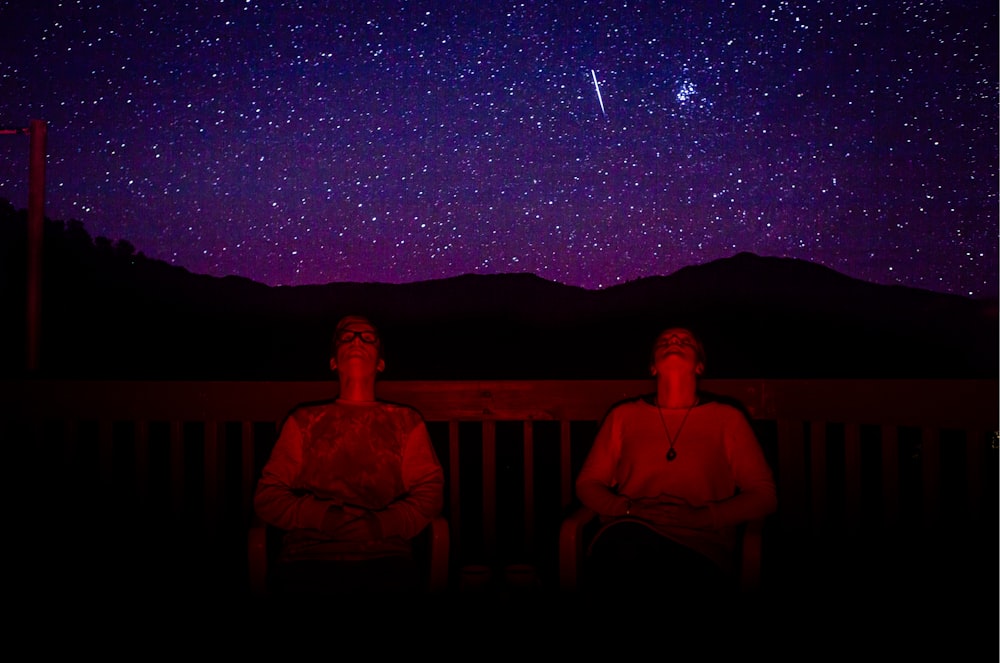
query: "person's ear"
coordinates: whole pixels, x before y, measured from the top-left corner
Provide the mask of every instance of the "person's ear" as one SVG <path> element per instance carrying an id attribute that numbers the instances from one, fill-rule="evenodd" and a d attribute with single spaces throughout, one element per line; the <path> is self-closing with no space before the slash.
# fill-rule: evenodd
<path id="1" fill-rule="evenodd" d="M 702 375 L 704 371 L 704 364 L 700 362 L 698 362 L 695 369 L 695 374 L 698 376 Z"/>
<path id="2" fill-rule="evenodd" d="M 335 358 L 331 357 L 329 361 L 330 370 L 332 371 L 336 371 L 337 369 L 337 363 Z"/>
<path id="3" fill-rule="evenodd" d="M 650 372 L 651 376 L 655 377 L 657 374 L 656 366 L 652 365 L 650 367 Z"/>
<path id="4" fill-rule="evenodd" d="M 376 371 L 379 372 L 383 372 L 385 368 L 385 363 L 383 359 L 379 359 L 376 366 Z"/>

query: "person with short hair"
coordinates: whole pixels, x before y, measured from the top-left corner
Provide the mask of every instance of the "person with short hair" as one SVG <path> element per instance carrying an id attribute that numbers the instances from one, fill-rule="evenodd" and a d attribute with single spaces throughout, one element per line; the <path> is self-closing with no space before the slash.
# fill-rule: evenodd
<path id="1" fill-rule="evenodd" d="M 653 346 L 650 370 L 656 382 L 656 393 L 621 403 L 608 412 L 574 485 L 581 503 L 597 513 L 604 524 L 591 545 L 585 565 L 585 584 L 595 591 L 632 592 L 670 591 L 688 594 L 709 594 L 735 587 L 735 560 L 736 526 L 774 512 L 777 504 L 773 475 L 747 419 L 739 409 L 708 397 L 697 388 L 705 367 L 705 346 L 689 328 L 671 327 L 659 334 Z"/>
<path id="2" fill-rule="evenodd" d="M 375 380 L 385 367 L 380 332 L 363 316 L 347 316 L 338 322 L 331 343 L 330 369 L 336 373 L 340 387 L 337 399 L 328 403 L 298 406 L 286 419 L 256 489 L 253 506 L 261 520 L 286 531 L 273 577 L 273 589 L 279 593 L 316 594 L 419 590 L 419 576 L 412 558 L 411 540 L 443 509 L 443 472 L 421 415 L 412 408 L 375 399 Z"/>

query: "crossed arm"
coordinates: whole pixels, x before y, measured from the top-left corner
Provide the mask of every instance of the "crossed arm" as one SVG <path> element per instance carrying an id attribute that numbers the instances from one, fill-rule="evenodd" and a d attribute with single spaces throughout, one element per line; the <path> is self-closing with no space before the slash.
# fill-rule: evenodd
<path id="1" fill-rule="evenodd" d="M 741 415 L 728 417 L 722 424 L 721 438 L 717 429 L 703 439 L 721 439 L 728 460 L 721 476 L 710 476 L 712 472 L 707 473 L 702 484 L 688 480 L 673 483 L 652 467 L 657 461 L 647 457 L 623 459 L 624 450 L 622 420 L 612 417 L 604 423 L 576 481 L 577 496 L 583 504 L 604 517 L 629 517 L 641 519 L 661 528 L 677 528 L 707 530 L 727 528 L 767 515 L 775 510 L 777 502 L 773 478 L 750 426 Z M 720 485 L 736 485 L 737 491 L 720 497 Z M 628 475 L 627 485 L 619 486 L 619 476 Z M 627 466 L 628 470 L 623 473 L 621 466 Z M 640 447 L 633 444 L 630 448 L 634 450 Z M 662 461 L 657 450 L 656 459 Z"/>
<path id="2" fill-rule="evenodd" d="M 293 419 L 288 419 L 258 484 L 254 502 L 256 512 L 264 521 L 283 529 L 311 529 L 321 531 L 337 541 L 367 541 L 391 537 L 412 538 L 424 528 L 443 506 L 443 472 L 433 451 L 425 426 L 421 423 L 409 432 L 403 446 L 402 462 L 400 468 L 403 492 L 387 504 L 378 506 L 361 504 L 364 499 L 350 499 L 351 486 L 340 485 L 327 497 L 302 488 L 300 480 L 303 468 L 303 448 L 302 431 Z M 387 476 L 385 480 L 391 483 L 396 478 Z"/>

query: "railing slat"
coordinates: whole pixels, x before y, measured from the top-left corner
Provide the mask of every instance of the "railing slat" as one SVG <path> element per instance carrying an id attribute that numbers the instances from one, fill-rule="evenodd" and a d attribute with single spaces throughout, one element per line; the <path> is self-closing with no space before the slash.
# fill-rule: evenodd
<path id="1" fill-rule="evenodd" d="M 881 429 L 882 469 L 882 476 L 883 524 L 888 527 L 895 527 L 899 520 L 900 500 L 899 452 L 898 441 L 898 428 L 893 425 L 883 425 Z"/>
<path id="2" fill-rule="evenodd" d="M 483 510 L 483 543 L 487 558 L 492 559 L 496 556 L 497 528 L 497 513 L 496 438 L 496 421 L 489 419 L 482 422 L 482 488 Z"/>
<path id="3" fill-rule="evenodd" d="M 183 428 L 181 421 L 171 420 L 169 425 L 171 506 L 173 515 L 179 518 L 182 514 L 184 498 L 184 451 Z"/>
<path id="4" fill-rule="evenodd" d="M 104 418 L 100 418 L 98 425 L 99 464 L 101 480 L 107 486 L 112 482 L 115 470 L 114 465 L 114 455 L 113 424 L 111 420 Z"/>
<path id="5" fill-rule="evenodd" d="M 856 535 L 861 514 L 862 492 L 862 461 L 860 427 L 857 423 L 845 424 L 845 478 L 846 482 L 845 493 L 846 527 L 850 535 Z"/>
<path id="6" fill-rule="evenodd" d="M 574 477 L 572 477 L 572 455 L 571 432 L 571 422 L 567 419 L 560 420 L 560 492 L 563 510 L 565 510 L 572 504 L 574 497 Z"/>
<path id="7" fill-rule="evenodd" d="M 826 423 L 821 421 L 810 423 L 810 498 L 812 527 L 814 535 L 821 535 L 826 528 L 827 512 L 827 467 L 826 458 L 827 450 Z"/>
<path id="8" fill-rule="evenodd" d="M 150 452 L 149 447 L 149 422 L 145 420 L 138 420 L 135 425 L 135 463 L 136 499 L 140 505 L 148 505 L 149 495 Z"/>
<path id="9" fill-rule="evenodd" d="M 941 474 L 940 470 L 941 454 L 941 432 L 939 428 L 921 428 L 921 472 L 923 517 L 925 525 L 932 526 L 938 522 L 940 513 L 941 485 Z"/>
<path id="10" fill-rule="evenodd" d="M 204 473 L 207 485 L 203 486 L 204 514 L 205 525 L 210 532 L 215 531 L 217 524 L 221 519 L 220 494 L 225 489 L 224 482 L 224 477 L 220 470 L 220 448 L 224 442 L 224 432 L 220 430 L 220 422 L 208 420 L 204 422 L 204 440 L 203 453 Z"/>
<path id="11" fill-rule="evenodd" d="M 66 466 L 76 461 L 80 446 L 79 433 L 79 420 L 75 418 L 71 418 L 66 420 L 60 420 L 59 425 L 61 429 L 61 442 L 63 446 L 63 462 Z M 38 419 L 34 419 L 33 423 L 37 431 L 35 439 L 41 442 L 44 440 L 42 422 Z"/>
<path id="12" fill-rule="evenodd" d="M 459 422 L 455 420 L 448 420 L 449 444 L 449 470 L 450 474 L 448 495 L 449 503 L 449 514 L 450 528 L 456 535 L 451 537 L 452 545 L 455 549 L 455 558 L 459 558 L 462 547 L 461 537 L 457 535 L 461 530 L 462 516 L 460 506 L 461 494 L 460 483 L 461 475 L 459 467 L 460 460 L 459 447 Z"/>
<path id="13" fill-rule="evenodd" d="M 966 437 L 966 507 L 969 512 L 970 519 L 974 522 L 978 522 L 982 516 L 980 507 L 985 493 L 983 467 L 988 462 L 985 451 L 986 432 L 982 430 L 972 429 L 965 431 Z"/>
<path id="14" fill-rule="evenodd" d="M 243 523 L 251 522 L 253 511 L 253 497 L 255 489 L 256 473 L 255 432 L 253 422 L 244 419 L 241 423 L 241 498 Z"/>
<path id="15" fill-rule="evenodd" d="M 524 545 L 526 552 L 530 553 L 534 552 L 535 512 L 535 493 L 534 489 L 535 477 L 534 448 L 534 428 L 532 420 L 525 420 L 523 424 L 523 446 L 524 516 Z"/>
<path id="16" fill-rule="evenodd" d="M 791 531 L 803 531 L 807 529 L 807 522 L 805 507 L 807 500 L 805 480 L 806 473 L 804 447 L 803 421 L 782 419 L 778 421 L 778 498 L 782 508 L 782 527 L 788 526 Z"/>

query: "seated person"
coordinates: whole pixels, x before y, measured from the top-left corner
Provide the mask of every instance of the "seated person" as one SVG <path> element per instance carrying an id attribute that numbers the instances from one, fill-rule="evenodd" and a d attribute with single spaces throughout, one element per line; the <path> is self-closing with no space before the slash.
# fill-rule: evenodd
<path id="1" fill-rule="evenodd" d="M 286 531 L 278 561 L 270 576 L 276 593 L 317 594 L 418 590 L 420 575 L 412 559 L 411 540 L 440 512 L 443 504 L 443 472 L 420 414 L 408 407 L 375 400 L 375 376 L 385 369 L 381 339 L 375 326 L 365 317 L 347 316 L 338 323 L 332 341 L 330 366 L 339 379 L 339 397 L 331 403 L 298 407 L 287 417 L 257 487 L 254 500 L 255 511 L 263 521 Z"/>
<path id="2" fill-rule="evenodd" d="M 697 389 L 705 364 L 704 346 L 689 329 L 669 327 L 655 339 L 650 368 L 656 382 L 656 393 L 619 404 L 608 413 L 577 479 L 576 492 L 581 503 L 597 513 L 604 523 L 590 546 L 584 565 L 583 586 L 598 592 L 670 592 L 688 595 L 708 595 L 735 589 L 735 526 L 773 512 L 776 508 L 776 491 L 771 471 L 746 417 L 737 408 L 709 399 Z"/>

